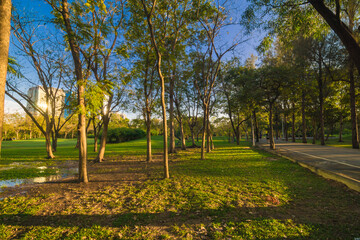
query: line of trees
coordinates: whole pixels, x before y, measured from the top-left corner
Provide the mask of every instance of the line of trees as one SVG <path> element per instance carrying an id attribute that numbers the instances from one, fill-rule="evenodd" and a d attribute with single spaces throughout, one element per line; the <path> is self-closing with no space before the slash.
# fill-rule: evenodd
<path id="1" fill-rule="evenodd" d="M 359 141 L 357 121 L 357 94 L 359 79 L 359 44 L 357 40 L 359 5 L 356 0 L 327 2 L 311 0 L 307 3 L 296 0 L 270 1 L 252 1 L 242 16 L 242 24 L 250 31 L 257 27 L 258 14 L 270 13 L 266 28 L 271 30 L 258 49 L 261 64 L 257 64 L 254 55 L 242 64 L 236 59 L 224 62 L 224 57 L 242 44 L 242 38 L 224 39 L 224 32 L 233 22 L 230 13 L 232 3 L 224 0 L 211 1 L 205 0 L 112 0 L 90 1 L 45 0 L 45 4 L 51 9 L 46 18 L 38 18 L 15 7 L 12 16 L 13 48 L 12 53 L 19 61 L 12 65 L 10 77 L 6 84 L 6 94 L 20 105 L 45 138 L 48 157 L 53 159 L 58 137 L 77 116 L 76 122 L 79 153 L 79 182 L 88 182 L 87 167 L 87 134 L 90 127 L 94 136 L 94 150 L 98 152 L 97 161 L 102 162 L 105 156 L 107 134 L 113 113 L 120 110 L 132 110 L 140 113 L 147 137 L 147 162 L 152 161 L 151 138 L 156 117 L 162 117 L 156 125 L 162 124 L 163 145 L 164 177 L 169 178 L 168 154 L 176 152 L 176 137 L 182 149 L 186 149 L 186 139 L 190 137 L 193 147 L 197 146 L 195 139 L 201 139 L 201 160 L 214 148 L 213 134 L 227 135 L 238 144 L 243 134 L 255 144 L 263 135 L 268 134 L 271 148 L 275 148 L 274 137 L 294 140 L 300 134 L 305 144 L 309 135 L 325 144 L 326 136 L 339 127 L 340 139 L 350 116 L 353 148 L 359 148 Z M 39 85 L 45 94 L 46 106 L 39 106 L 26 92 L 28 88 Z M 6 52 L 6 59 L 0 58 L 0 66 L 7 66 L 8 56 Z M 64 98 L 62 106 L 58 106 L 59 98 Z M 64 118 L 64 111 L 71 112 Z M 6 39 L 6 28 L 1 28 L 4 33 Z M 2 24 L 11 25 L 3 19 Z M 65 98 L 62 92 L 70 93 Z M 30 112 L 28 106 L 35 110 Z M 101 146 L 97 149 L 99 139 Z"/>

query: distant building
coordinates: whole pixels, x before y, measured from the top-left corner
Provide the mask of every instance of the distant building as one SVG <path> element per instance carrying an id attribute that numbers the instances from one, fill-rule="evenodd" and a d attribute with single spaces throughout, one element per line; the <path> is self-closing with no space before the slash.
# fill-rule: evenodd
<path id="1" fill-rule="evenodd" d="M 49 107 L 47 102 L 46 95 L 46 94 L 42 86 L 37 86 L 29 89 L 27 94 L 33 104 L 44 111 Z M 56 95 L 55 108 L 55 115 L 59 116 L 63 107 L 65 98 L 65 92 L 61 89 L 52 88 L 51 90 L 53 91 L 54 95 Z M 30 112 L 31 113 L 36 116 L 40 114 L 39 113 L 28 101 L 27 106 L 27 108 Z M 50 110 L 51 112 L 51 107 Z"/>

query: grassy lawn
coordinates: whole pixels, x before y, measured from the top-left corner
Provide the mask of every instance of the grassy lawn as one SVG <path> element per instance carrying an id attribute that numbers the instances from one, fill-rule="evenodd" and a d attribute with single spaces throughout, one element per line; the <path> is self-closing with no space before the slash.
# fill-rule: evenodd
<path id="1" fill-rule="evenodd" d="M 338 136 L 334 136 L 335 138 L 328 139 L 326 142 L 325 140 L 325 142 L 327 146 L 338 147 L 348 148 L 352 148 L 352 142 L 351 135 L 344 135 L 343 138 L 343 142 L 339 142 Z M 308 144 L 312 144 L 312 139 L 308 139 L 307 138 Z M 296 143 L 297 142 L 301 143 L 303 141 L 300 139 L 296 139 Z M 321 143 L 320 140 L 317 140 L 316 143 L 318 145 L 322 144 Z M 291 140 L 292 139 L 288 140 L 291 141 Z"/>
<path id="2" fill-rule="evenodd" d="M 215 143 L 216 149 L 202 162 L 199 158 L 199 149 L 192 149 L 172 155 L 170 159 L 170 179 L 162 181 L 162 165 L 160 155 L 155 153 L 155 162 L 148 164 L 144 162 L 145 140 L 135 141 L 112 146 L 109 159 L 103 163 L 90 165 L 90 184 L 84 185 L 70 182 L 66 183 L 44 184 L 32 190 L 26 195 L 13 196 L 0 201 L 0 239 L 286 239 L 353 239 L 360 236 L 360 194 L 352 191 L 340 184 L 326 180 L 287 160 L 250 148 L 248 143 L 242 141 L 240 146 L 229 144 L 224 139 L 217 139 Z M 156 149 L 160 150 L 161 138 L 155 140 Z M 123 154 L 122 158 L 118 159 L 115 154 Z"/>

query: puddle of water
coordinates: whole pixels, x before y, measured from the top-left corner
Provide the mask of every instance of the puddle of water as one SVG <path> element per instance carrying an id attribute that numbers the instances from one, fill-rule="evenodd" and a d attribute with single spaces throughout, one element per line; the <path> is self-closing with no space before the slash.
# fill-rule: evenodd
<path id="1" fill-rule="evenodd" d="M 66 177 L 73 176 L 78 172 L 78 168 L 64 168 L 50 167 L 53 168 L 58 169 L 57 173 L 59 174 L 42 177 L 38 177 L 25 179 L 16 179 L 4 180 L 0 180 L 0 193 L 4 188 L 9 187 L 14 187 L 18 185 L 25 184 L 29 184 L 50 182 L 60 180 Z M 43 170 L 50 168 L 45 166 L 41 166 L 36 168 Z M 42 172 L 44 171 L 39 171 Z"/>

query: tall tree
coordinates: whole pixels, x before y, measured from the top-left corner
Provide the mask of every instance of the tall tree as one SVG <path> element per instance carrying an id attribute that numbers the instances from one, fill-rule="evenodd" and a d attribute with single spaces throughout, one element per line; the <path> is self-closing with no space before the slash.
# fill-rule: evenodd
<path id="1" fill-rule="evenodd" d="M 77 83 L 77 91 L 78 113 L 78 128 L 79 150 L 79 181 L 86 183 L 88 182 L 87 163 L 87 154 L 86 119 L 85 90 L 86 84 L 86 80 L 83 74 L 83 68 L 80 56 L 80 50 L 77 38 L 70 20 L 69 4 L 67 0 L 45 0 L 51 6 L 53 10 L 53 14 L 57 17 L 60 27 L 65 31 L 66 35 L 65 39 L 70 47 L 71 52 L 73 60 L 75 67 L 75 75 Z M 104 2 L 101 1 L 97 4 L 101 4 Z"/>
<path id="2" fill-rule="evenodd" d="M 10 31 L 11 27 L 10 23 L 11 19 L 11 0 L 1 0 L 0 3 L 0 158 L 1 156 L 1 150 L 3 122 L 4 118 L 4 106 L 5 90 L 6 78 L 8 67 L 8 56 L 10 40 Z"/>

